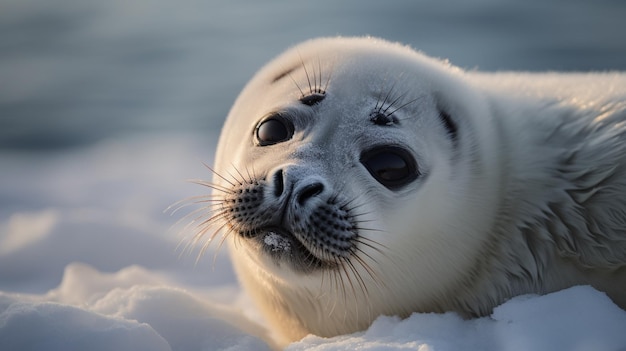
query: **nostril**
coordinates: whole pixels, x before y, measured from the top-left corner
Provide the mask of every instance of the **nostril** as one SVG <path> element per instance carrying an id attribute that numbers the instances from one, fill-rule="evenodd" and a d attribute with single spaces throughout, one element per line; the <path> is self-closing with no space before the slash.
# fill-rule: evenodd
<path id="1" fill-rule="evenodd" d="M 304 204 L 307 200 L 316 196 L 320 194 L 324 189 L 324 187 L 322 183 L 315 183 L 308 185 L 301 189 L 296 196 L 298 204 L 300 205 L 304 205 Z"/>
<path id="2" fill-rule="evenodd" d="M 273 179 L 274 185 L 274 195 L 279 198 L 282 194 L 284 190 L 284 189 L 283 169 L 277 171 L 274 175 Z"/>

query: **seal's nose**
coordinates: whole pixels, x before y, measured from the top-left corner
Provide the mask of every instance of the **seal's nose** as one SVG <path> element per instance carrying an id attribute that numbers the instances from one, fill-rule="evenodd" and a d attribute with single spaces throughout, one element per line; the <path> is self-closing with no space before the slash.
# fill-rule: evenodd
<path id="1" fill-rule="evenodd" d="M 324 192 L 325 188 L 323 182 L 317 177 L 313 176 L 305 170 L 292 166 L 287 166 L 282 168 L 275 170 L 272 178 L 272 193 L 276 199 L 284 197 L 284 200 L 294 202 L 303 207 L 309 200 L 318 196 Z"/>
<path id="2" fill-rule="evenodd" d="M 307 200 L 319 195 L 323 192 L 324 188 L 323 184 L 319 182 L 311 182 L 311 183 L 303 185 L 297 188 L 295 194 L 294 193 L 295 198 L 299 205 L 303 206 Z"/>
<path id="3" fill-rule="evenodd" d="M 282 169 L 278 169 L 274 174 L 273 179 L 273 192 L 275 197 L 278 198 L 281 196 L 284 191 L 284 173 Z"/>

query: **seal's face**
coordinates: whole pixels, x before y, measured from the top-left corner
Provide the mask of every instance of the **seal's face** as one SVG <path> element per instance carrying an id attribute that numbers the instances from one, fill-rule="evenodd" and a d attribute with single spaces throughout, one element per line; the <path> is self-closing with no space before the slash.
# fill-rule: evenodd
<path id="1" fill-rule="evenodd" d="M 432 102 L 425 96 L 412 96 L 392 85 L 396 77 L 370 84 L 364 82 L 372 80 L 332 67 L 332 62 L 302 62 L 288 72 L 279 72 L 258 100 L 284 100 L 277 104 L 254 113 L 257 118 L 252 119 L 246 114 L 237 125 L 239 153 L 234 159 L 236 164 L 215 170 L 222 175 L 224 171 L 242 175 L 226 185 L 231 191 L 224 195 L 224 206 L 227 225 L 259 263 L 278 274 L 292 270 L 307 274 L 317 270 L 349 268 L 366 264 L 366 254 L 370 249 L 381 250 L 377 241 L 370 238 L 364 231 L 383 229 L 367 223 L 369 217 L 385 217 L 394 202 L 418 189 L 428 176 L 430 160 L 423 151 L 430 136 L 415 139 L 414 132 L 422 121 L 415 111 Z M 370 205 L 372 193 L 384 193 L 374 206 Z M 363 84 L 353 85 L 355 79 L 363 79 Z M 379 209 L 379 202 L 388 204 Z M 410 109 L 414 103 L 419 108 Z"/>
<path id="2" fill-rule="evenodd" d="M 266 67 L 250 82 L 233 107 L 221 135 L 216 161 L 214 183 L 217 206 L 207 226 L 220 229 L 230 243 L 233 260 L 243 283 L 277 324 L 289 324 L 289 337 L 298 337 L 310 332 L 322 335 L 332 335 L 364 328 L 377 314 L 406 314 L 433 302 L 439 293 L 456 280 L 459 268 L 474 258 L 468 252 L 479 244 L 446 234 L 445 228 L 456 202 L 453 164 L 458 156 L 459 128 L 438 98 L 431 67 L 415 65 L 414 58 L 408 58 L 392 51 L 404 52 L 404 48 L 389 45 L 377 55 L 371 55 L 370 42 L 347 50 L 339 42 L 328 46 L 310 44 L 287 53 Z"/>
<path id="3" fill-rule="evenodd" d="M 296 67 L 273 78 L 268 91 L 258 98 L 263 100 L 274 94 L 285 101 L 256 114 L 256 121 L 245 116 L 238 131 L 240 156 L 236 165 L 231 166 L 240 177 L 232 180 L 223 202 L 229 228 L 240 237 L 249 254 L 269 269 L 278 273 L 291 270 L 306 273 L 321 269 L 356 269 L 355 265 L 366 265 L 359 253 L 366 254 L 365 248 L 380 250 L 376 242 L 361 233 L 371 229 L 365 221 L 371 206 L 366 206 L 371 192 L 385 192 L 390 203 L 418 186 L 428 174 L 428 159 L 420 155 L 421 144 L 411 136 L 415 123 L 402 113 L 408 106 L 424 97 L 407 97 L 384 86 L 390 82 L 379 82 L 379 86 L 364 87 L 340 82 L 363 78 L 337 72 L 331 82 L 332 67 L 322 65 L 321 61 L 310 63 L 303 62 Z M 379 211 L 378 216 L 386 214 Z"/>

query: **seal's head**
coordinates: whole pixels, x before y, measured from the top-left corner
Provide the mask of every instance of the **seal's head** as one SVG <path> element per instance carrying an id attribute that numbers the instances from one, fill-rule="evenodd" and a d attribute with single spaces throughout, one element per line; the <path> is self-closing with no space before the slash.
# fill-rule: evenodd
<path id="1" fill-rule="evenodd" d="M 415 311 L 447 311 L 471 279 L 473 270 L 478 270 L 487 240 L 484 229 L 492 224 L 488 215 L 495 205 L 491 199 L 496 176 L 487 171 L 493 161 L 488 145 L 493 137 L 489 127 L 477 129 L 468 118 L 489 118 L 481 99 L 457 76 L 463 73 L 443 62 L 424 57 L 406 47 L 370 38 L 352 39 L 317 39 L 291 49 L 262 69 L 243 90 L 228 116 L 218 146 L 213 183 L 217 206 L 200 234 L 211 230 L 223 233 L 230 246 L 232 259 L 242 283 L 286 341 L 297 339 L 309 333 L 330 336 L 365 329 L 378 314 L 407 315 Z"/>

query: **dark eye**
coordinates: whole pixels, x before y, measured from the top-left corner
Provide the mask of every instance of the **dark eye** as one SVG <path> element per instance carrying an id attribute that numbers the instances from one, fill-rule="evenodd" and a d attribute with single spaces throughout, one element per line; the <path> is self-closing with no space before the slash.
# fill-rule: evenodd
<path id="1" fill-rule="evenodd" d="M 283 117 L 277 114 L 269 117 L 260 122 L 256 129 L 256 138 L 260 146 L 270 145 L 289 140 L 293 135 L 293 125 Z"/>
<path id="2" fill-rule="evenodd" d="M 381 184 L 390 189 L 397 189 L 415 180 L 419 175 L 416 162 L 407 150 L 398 147 L 390 146 L 385 146 L 372 149 L 363 153 L 360 161 L 367 169 L 372 176 Z"/>

